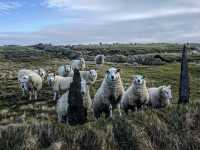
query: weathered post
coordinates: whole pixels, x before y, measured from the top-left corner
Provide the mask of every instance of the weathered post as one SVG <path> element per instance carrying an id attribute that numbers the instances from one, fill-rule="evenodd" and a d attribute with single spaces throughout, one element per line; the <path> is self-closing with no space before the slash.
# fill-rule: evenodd
<path id="1" fill-rule="evenodd" d="M 188 65 L 187 52 L 187 48 L 185 44 L 183 47 L 182 55 L 181 64 L 180 80 L 179 95 L 179 102 L 177 103 L 182 104 L 190 103 L 189 102 L 189 96 L 190 92 L 189 83 L 189 78 Z"/>
<path id="2" fill-rule="evenodd" d="M 83 124 L 84 123 L 87 121 L 87 110 L 83 105 L 83 100 L 81 92 L 81 80 L 80 73 L 79 71 L 75 69 L 74 72 L 73 82 L 72 82 L 70 86 L 68 99 L 69 99 L 68 119 L 68 123 L 71 125 Z"/>

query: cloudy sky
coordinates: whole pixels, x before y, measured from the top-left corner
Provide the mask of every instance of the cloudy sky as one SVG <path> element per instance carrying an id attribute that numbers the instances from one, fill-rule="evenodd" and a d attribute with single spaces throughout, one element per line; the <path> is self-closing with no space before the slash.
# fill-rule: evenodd
<path id="1" fill-rule="evenodd" d="M 9 44 L 20 44 L 27 45 L 42 42 L 46 43 L 61 44 L 97 43 L 102 42 L 110 43 L 111 42 L 139 42 L 143 43 L 154 42 L 200 42 L 200 0 L 139 0 L 0 0 L 0 45 Z"/>

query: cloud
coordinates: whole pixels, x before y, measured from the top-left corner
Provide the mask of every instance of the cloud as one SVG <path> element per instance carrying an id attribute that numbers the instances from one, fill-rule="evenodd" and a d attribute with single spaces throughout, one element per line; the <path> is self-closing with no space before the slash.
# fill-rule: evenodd
<path id="1" fill-rule="evenodd" d="M 54 18 L 52 15 L 53 24 L 45 25 L 40 23 L 41 26 L 28 32 L 22 32 L 15 32 L 18 30 L 14 30 L 9 32 L 0 32 L 0 44 L 32 44 L 42 42 L 57 44 L 69 44 L 90 43 L 107 42 L 105 43 L 118 42 L 188 42 L 186 41 L 195 42 L 200 42 L 200 35 L 199 30 L 200 22 L 199 18 L 200 12 L 200 3 L 196 0 L 185 1 L 183 0 L 170 0 L 166 1 L 156 0 L 126 0 L 126 2 L 122 0 L 49 0 L 45 0 L 41 7 L 46 11 L 47 15 L 51 14 L 56 14 Z M 40 18 L 45 21 L 46 18 Z M 35 20 L 29 23 L 35 23 Z"/>
<path id="2" fill-rule="evenodd" d="M 21 7 L 21 4 L 17 2 L 9 1 L 5 2 L 0 2 L 0 15 L 4 14 L 8 14 L 9 12 L 18 8 Z"/>
<path id="3" fill-rule="evenodd" d="M 119 42 L 127 43 L 132 42 L 148 43 L 155 42 L 170 42 L 174 43 L 179 42 L 200 42 L 200 32 L 199 32 L 200 20 L 196 19 L 199 15 L 195 16 L 191 14 L 180 16 L 175 16 L 167 18 L 159 18 L 147 20 L 140 20 L 136 21 L 134 20 L 130 20 L 123 22 L 114 22 L 107 24 L 103 24 L 88 22 L 81 23 L 81 20 L 71 23 L 65 23 L 57 25 L 52 25 L 44 27 L 37 31 L 29 33 L 28 32 L 24 33 L 19 32 L 11 33 L 0 33 L 0 44 L 5 44 L 5 40 L 9 44 L 32 44 L 41 42 L 57 44 L 66 44 L 95 43 L 102 42 L 106 43 Z M 15 41 L 15 43 L 12 42 Z"/>
<path id="4" fill-rule="evenodd" d="M 85 10 L 94 11 L 105 10 L 106 7 L 99 2 L 98 1 L 100 0 L 95 1 L 87 0 L 45 0 L 44 4 L 48 5 L 47 6 L 47 7 L 52 8 L 66 9 L 81 10 Z"/>
<path id="5" fill-rule="evenodd" d="M 142 20 L 149 19 L 162 18 L 166 17 L 182 15 L 193 14 L 200 14 L 200 8 L 193 8 L 189 9 L 185 8 L 177 8 L 175 9 L 161 9 L 154 11 L 146 12 L 142 13 L 138 13 L 134 14 L 135 13 L 130 14 L 132 13 L 127 13 L 115 14 L 107 16 L 108 21 L 109 20 L 116 21 L 121 21 L 138 20 Z"/>

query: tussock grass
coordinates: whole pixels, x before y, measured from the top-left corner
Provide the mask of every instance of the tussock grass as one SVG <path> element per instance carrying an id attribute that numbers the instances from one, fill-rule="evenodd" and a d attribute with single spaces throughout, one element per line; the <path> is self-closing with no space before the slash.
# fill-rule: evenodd
<path id="1" fill-rule="evenodd" d="M 121 117 L 117 116 L 117 112 L 114 112 L 115 118 L 111 119 L 107 119 L 101 118 L 96 121 L 89 122 L 84 125 L 74 126 L 74 127 L 62 124 L 59 124 L 47 121 L 36 121 L 26 124 L 11 124 L 7 126 L 0 126 L 0 149 L 5 149 L 9 150 L 16 149 L 44 149 L 49 147 L 54 143 L 61 142 L 63 149 L 81 149 L 112 150 L 116 149 L 129 150 L 157 150 L 161 149 L 166 150 L 170 149 L 171 150 L 198 150 L 200 147 L 200 136 L 199 132 L 200 126 L 200 103 L 186 105 L 184 106 L 172 106 L 161 110 L 149 109 L 133 113 L 130 113 L 126 116 Z"/>
<path id="2" fill-rule="evenodd" d="M 91 89 L 92 98 L 103 80 L 104 74 L 109 67 L 113 66 L 121 68 L 121 77 L 126 88 L 130 85 L 133 74 L 142 74 L 146 76 L 148 87 L 171 84 L 174 98 L 172 106 L 164 109 L 145 109 L 142 111 L 131 113 L 127 116 L 123 113 L 123 117 L 119 117 L 118 113 L 114 113 L 115 119 L 109 119 L 102 118 L 95 120 L 90 113 L 88 123 L 81 126 L 72 127 L 67 125 L 56 123 L 55 104 L 52 100 L 53 96 L 46 84 L 40 93 L 38 101 L 29 102 L 26 97 L 21 97 L 21 93 L 16 80 L 17 71 L 22 68 L 35 69 L 41 67 L 55 72 L 59 65 L 66 63 L 66 59 L 62 58 L 56 58 L 50 59 L 46 57 L 27 61 L 21 60 L 12 61 L 3 59 L 0 62 L 0 123 L 4 122 L 0 129 L 0 150 L 9 150 L 18 149 L 22 150 L 37 149 L 46 149 L 57 143 L 61 143 L 62 149 L 66 149 L 75 150 L 79 149 L 112 150 L 127 150 L 131 149 L 140 150 L 188 150 L 196 150 L 200 149 L 200 106 L 199 102 L 200 92 L 200 69 L 199 65 L 193 64 L 189 64 L 191 95 L 189 105 L 182 106 L 177 105 L 179 81 L 180 64 L 167 64 L 160 66 L 145 66 L 135 67 L 129 64 L 114 64 L 108 63 L 98 71 L 98 79 Z M 26 112 L 25 122 L 20 124 L 16 124 L 17 120 Z M 95 68 L 94 63 L 89 63 L 87 68 Z"/>

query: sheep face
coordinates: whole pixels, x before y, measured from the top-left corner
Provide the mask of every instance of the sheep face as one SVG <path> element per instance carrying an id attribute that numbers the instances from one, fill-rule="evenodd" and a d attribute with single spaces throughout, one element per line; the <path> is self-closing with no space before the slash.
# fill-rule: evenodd
<path id="1" fill-rule="evenodd" d="M 140 75 L 137 75 L 133 76 L 133 85 L 138 86 L 140 86 L 146 83 L 145 82 L 144 76 Z"/>
<path id="2" fill-rule="evenodd" d="M 164 99 L 168 100 L 172 100 L 172 97 L 171 86 L 163 86 L 161 89 L 161 95 Z"/>
<path id="3" fill-rule="evenodd" d="M 20 85 L 22 88 L 23 89 L 28 90 L 28 88 L 27 84 L 29 81 L 29 76 L 28 75 L 24 75 L 19 79 Z"/>
<path id="4" fill-rule="evenodd" d="M 84 58 L 81 58 L 80 61 L 81 69 L 84 69 L 85 67 L 85 62 Z"/>
<path id="5" fill-rule="evenodd" d="M 97 73 L 96 70 L 90 70 L 89 72 L 90 74 L 90 78 L 93 80 L 91 81 L 95 81 L 97 77 Z"/>
<path id="6" fill-rule="evenodd" d="M 50 87 L 52 86 L 52 84 L 55 80 L 55 74 L 54 73 L 50 73 L 49 75 L 48 73 L 47 80 L 47 81 Z"/>
<path id="7" fill-rule="evenodd" d="M 72 70 L 71 66 L 69 65 L 64 65 L 65 72 L 68 73 Z"/>
<path id="8" fill-rule="evenodd" d="M 87 94 L 88 88 L 87 82 L 85 80 L 81 80 L 81 92 L 82 96 L 85 96 Z"/>
<path id="9" fill-rule="evenodd" d="M 39 75 L 43 78 L 41 79 L 45 79 L 46 75 L 46 71 L 43 69 L 39 69 Z"/>
<path id="10" fill-rule="evenodd" d="M 117 69 L 112 67 L 111 69 L 110 67 L 110 69 L 106 71 L 106 76 L 107 80 L 111 81 L 115 81 L 119 79 L 120 77 L 120 69 Z"/>

